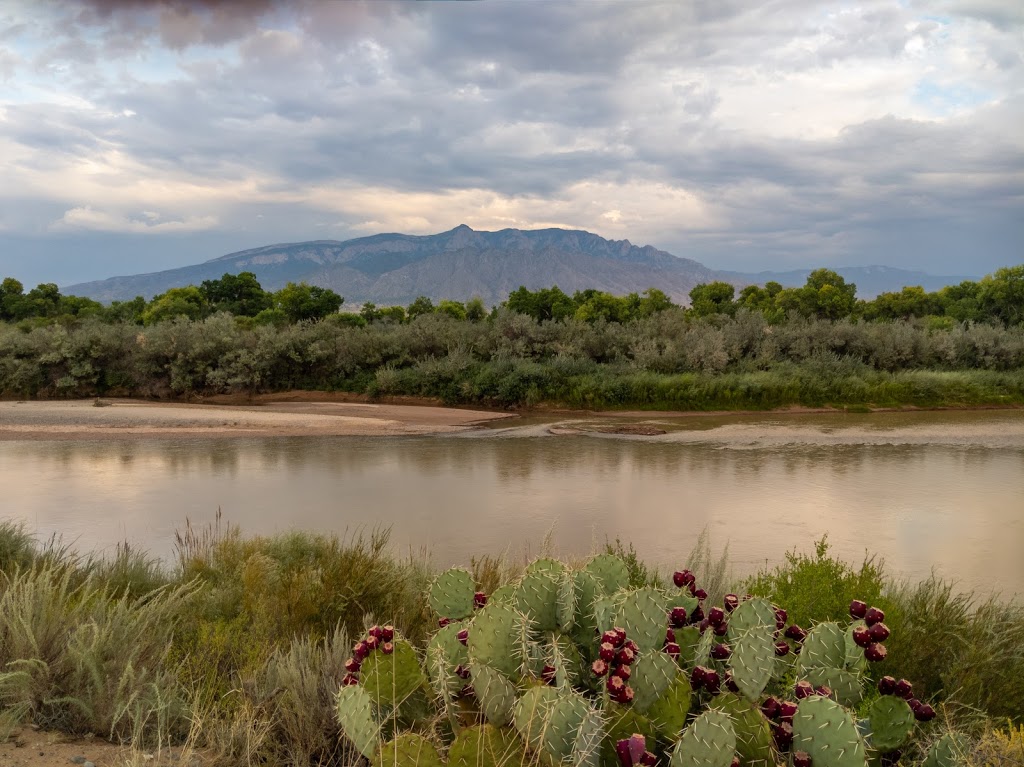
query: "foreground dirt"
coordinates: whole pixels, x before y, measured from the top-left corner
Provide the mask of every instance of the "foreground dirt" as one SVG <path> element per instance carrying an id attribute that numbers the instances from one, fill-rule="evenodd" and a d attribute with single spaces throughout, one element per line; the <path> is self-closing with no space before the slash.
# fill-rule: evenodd
<path id="1" fill-rule="evenodd" d="M 100 400 L 0 402 L 0 440 L 40 440 L 98 438 L 222 437 L 227 436 L 336 436 L 409 435 L 453 432 L 474 428 L 487 421 L 510 416 L 501 413 L 416 405 L 376 404 L 362 402 L 310 401 L 302 398 L 244 405 L 157 403 L 118 399 Z"/>
<path id="2" fill-rule="evenodd" d="M 0 767 L 69 767 L 75 764 L 92 764 L 96 767 L 202 767 L 205 763 L 201 757 L 190 752 L 175 748 L 151 752 L 133 752 L 129 749 L 95 738 L 72 738 L 60 733 L 41 731 L 30 728 L 25 728 L 15 732 L 5 741 L 0 741 Z"/>

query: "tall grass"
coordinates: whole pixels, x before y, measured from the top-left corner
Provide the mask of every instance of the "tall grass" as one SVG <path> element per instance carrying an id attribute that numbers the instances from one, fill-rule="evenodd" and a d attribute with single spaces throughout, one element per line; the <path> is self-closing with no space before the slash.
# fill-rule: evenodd
<path id="1" fill-rule="evenodd" d="M 395 556 L 385 530 L 337 537 L 294 532 L 271 537 L 249 537 L 219 520 L 209 528 L 187 528 L 179 534 L 177 558 L 167 566 L 125 546 L 108 559 L 82 557 L 36 544 L 19 526 L 0 525 L 0 550 L 7 552 L 0 568 L 0 734 L 25 721 L 70 732 L 92 732 L 139 747 L 184 742 L 201 749 L 218 764 L 343 765 L 356 761 L 346 750 L 331 712 L 352 637 L 362 634 L 367 620 L 394 623 L 422 649 L 430 626 L 423 594 L 432 574 L 426 559 Z M 1024 724 L 1024 607 L 996 597 L 960 593 L 951 583 L 934 578 L 913 585 L 889 578 L 883 563 L 869 556 L 858 565 L 836 560 L 824 538 L 808 552 L 792 550 L 781 564 L 738 582 L 730 579 L 727 549 L 715 552 L 706 535 L 696 538 L 685 561 L 717 601 L 727 590 L 762 594 L 788 607 L 792 619 L 804 626 L 845 616 L 850 599 L 860 597 L 883 608 L 892 633 L 887 660 L 871 672 L 910 678 L 919 697 L 932 701 L 949 724 L 984 736 L 978 746 L 1013 753 L 1019 730 L 998 737 L 992 727 Z M 512 579 L 522 568 L 516 559 L 482 557 L 472 562 L 478 583 L 488 592 Z M 634 584 L 665 582 L 666 575 L 647 564 L 627 542 L 618 541 L 601 546 L 624 557 Z"/>

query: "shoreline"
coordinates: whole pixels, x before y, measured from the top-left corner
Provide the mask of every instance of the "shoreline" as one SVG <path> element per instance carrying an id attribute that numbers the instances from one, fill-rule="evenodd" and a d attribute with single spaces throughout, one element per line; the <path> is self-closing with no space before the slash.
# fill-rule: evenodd
<path id="1" fill-rule="evenodd" d="M 812 415 L 860 415 L 882 413 L 1024 411 L 1024 406 L 1010 405 L 851 408 L 791 406 L 764 410 L 669 411 L 665 410 L 587 410 L 540 406 L 512 411 L 480 408 L 447 407 L 425 398 L 399 398 L 371 403 L 364 395 L 301 391 L 253 396 L 222 395 L 197 402 L 157 402 L 131 398 L 105 398 L 70 400 L 0 400 L 0 441 L 123 439 L 331 436 L 404 436 L 446 434 L 482 429 L 494 421 L 536 419 L 684 419 L 762 416 L 793 417 Z"/>
<path id="2" fill-rule="evenodd" d="M 0 401 L 0 441 L 36 441 L 47 440 L 257 437 L 336 436 L 408 436 L 453 433 L 479 428 L 486 422 L 515 416 L 476 410 L 431 407 L 420 405 L 396 405 L 323 401 L 286 401 L 249 405 L 208 403 L 150 402 L 134 399 L 101 398 L 85 400 Z"/>

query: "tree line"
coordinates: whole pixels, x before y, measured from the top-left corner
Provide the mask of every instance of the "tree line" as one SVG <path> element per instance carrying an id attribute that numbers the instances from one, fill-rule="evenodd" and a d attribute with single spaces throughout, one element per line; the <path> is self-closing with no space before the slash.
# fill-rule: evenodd
<path id="1" fill-rule="evenodd" d="M 277 292 L 265 291 L 251 271 L 204 281 L 200 285 L 172 288 L 148 301 L 142 297 L 105 304 L 85 297 L 61 295 L 57 285 L 46 282 L 28 291 L 13 277 L 0 282 L 0 321 L 24 323 L 28 326 L 90 318 L 106 322 L 148 326 L 176 318 L 200 320 L 219 313 L 229 313 L 244 325 L 284 325 L 329 318 L 337 324 L 360 326 L 378 322 L 407 323 L 425 314 L 439 314 L 474 323 L 494 317 L 498 307 L 488 308 L 478 296 L 464 302 L 448 299 L 434 300 L 421 296 L 407 306 L 364 303 L 358 312 L 340 312 L 345 299 L 331 289 L 291 281 Z M 780 324 L 796 317 L 832 320 L 888 321 L 929 318 L 936 329 L 966 322 L 985 322 L 1012 325 L 1024 324 L 1024 265 L 1002 268 L 978 281 L 966 281 L 929 293 L 919 286 L 910 286 L 866 300 L 856 298 L 856 286 L 831 269 L 813 270 L 802 287 L 786 288 L 776 281 L 743 287 L 738 293 L 733 285 L 719 281 L 697 285 L 689 292 L 690 304 L 684 311 L 691 317 L 735 316 L 740 309 L 761 313 L 770 324 Z M 535 290 L 521 287 L 511 293 L 501 307 L 541 322 L 575 320 L 591 323 L 602 321 L 620 324 L 642 319 L 670 309 L 684 310 L 657 288 L 621 296 L 593 289 L 578 291 L 571 295 L 554 286 Z"/>

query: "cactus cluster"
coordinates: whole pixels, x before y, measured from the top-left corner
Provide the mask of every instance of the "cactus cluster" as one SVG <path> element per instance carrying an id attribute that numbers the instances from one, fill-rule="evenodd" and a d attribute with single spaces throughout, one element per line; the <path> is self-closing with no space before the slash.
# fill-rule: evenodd
<path id="1" fill-rule="evenodd" d="M 439 575 L 428 588 L 428 603 L 437 615 L 439 628 L 430 638 L 422 656 L 391 627 L 374 627 L 355 646 L 337 702 L 337 718 L 355 749 L 378 765 L 564 765 L 606 767 L 709 765 L 723 767 L 773 767 L 785 761 L 794 767 L 856 767 L 892 763 L 922 723 L 935 716 L 931 707 L 915 699 L 910 683 L 885 676 L 860 722 L 851 709 L 860 702 L 868 666 L 889 634 L 880 611 L 854 601 L 849 627 L 826 621 L 806 630 L 788 622 L 786 611 L 761 598 L 731 594 L 714 606 L 689 570 L 676 571 L 670 585 L 631 587 L 625 562 L 604 553 L 575 568 L 552 559 L 533 561 L 518 581 L 484 595 L 468 570 L 454 568 Z M 939 741 L 928 764 L 947 765 L 956 743 Z M 445 727 L 423 727 L 423 721 L 444 722 Z"/>

